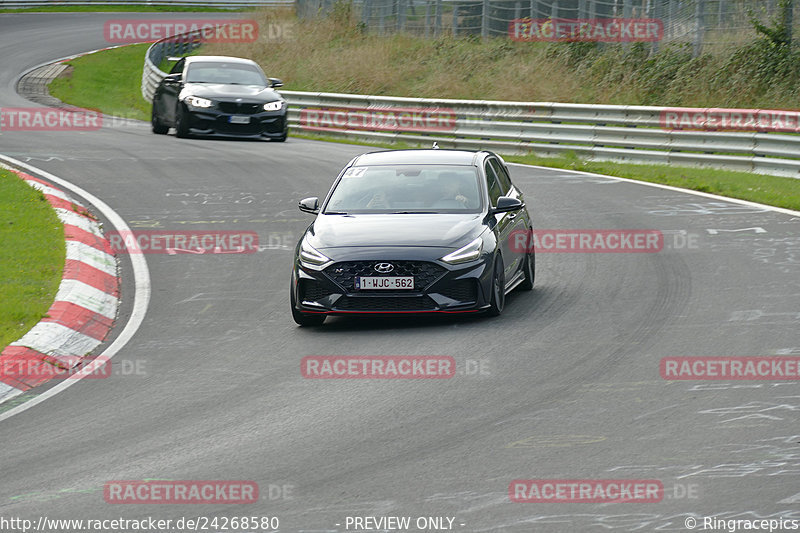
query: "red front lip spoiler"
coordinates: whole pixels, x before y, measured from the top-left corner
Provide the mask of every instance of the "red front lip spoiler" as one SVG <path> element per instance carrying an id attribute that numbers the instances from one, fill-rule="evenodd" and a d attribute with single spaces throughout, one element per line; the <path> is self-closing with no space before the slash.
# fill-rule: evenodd
<path id="1" fill-rule="evenodd" d="M 303 313 L 310 314 L 329 315 L 348 314 L 379 314 L 383 315 L 400 314 L 428 314 L 432 313 L 449 314 L 456 314 L 475 313 L 483 311 L 483 309 L 470 309 L 468 310 L 457 310 L 453 311 L 445 310 L 424 310 L 416 311 L 412 310 L 406 311 L 351 311 L 347 310 L 331 311 L 312 311 L 302 310 Z"/>

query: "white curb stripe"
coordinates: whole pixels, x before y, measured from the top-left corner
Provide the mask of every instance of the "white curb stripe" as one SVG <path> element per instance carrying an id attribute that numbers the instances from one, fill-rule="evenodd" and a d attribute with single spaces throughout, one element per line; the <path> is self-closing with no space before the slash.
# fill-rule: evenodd
<path id="1" fill-rule="evenodd" d="M 25 179 L 26 183 L 31 186 L 31 187 L 40 191 L 44 194 L 53 196 L 75 204 L 80 205 L 75 202 L 68 196 L 63 192 L 57 189 L 48 186 L 36 181 Z"/>
<path id="2" fill-rule="evenodd" d="M 116 276 L 117 272 L 117 266 L 114 257 L 89 245 L 79 241 L 66 240 L 66 260 L 72 260 L 79 261 L 104 272 L 112 276 Z"/>
<path id="3" fill-rule="evenodd" d="M 102 238 L 102 232 L 97 222 L 88 217 L 75 212 L 60 208 L 56 208 L 55 210 L 58 217 L 64 225 L 72 225 Z"/>
<path id="4" fill-rule="evenodd" d="M 8 400 L 18 395 L 24 392 L 21 390 L 1 382 L 0 383 L 0 403 Z"/>
<path id="5" fill-rule="evenodd" d="M 100 290 L 81 281 L 72 279 L 63 279 L 55 298 L 55 303 L 63 301 L 75 304 L 113 320 L 116 316 L 117 307 L 119 302 L 115 296 Z"/>
<path id="6" fill-rule="evenodd" d="M 102 342 L 55 322 L 41 322 L 36 325 L 23 337 L 9 345 L 27 347 L 42 353 L 58 358 L 69 356 L 78 358 L 90 352 Z"/>

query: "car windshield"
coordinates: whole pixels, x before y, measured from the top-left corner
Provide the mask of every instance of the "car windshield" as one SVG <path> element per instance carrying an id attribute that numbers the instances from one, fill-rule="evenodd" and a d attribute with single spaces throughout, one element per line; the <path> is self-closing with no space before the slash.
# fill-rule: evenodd
<path id="1" fill-rule="evenodd" d="M 186 81 L 190 83 L 211 83 L 253 85 L 267 86 L 265 77 L 257 66 L 240 63 L 208 62 L 196 62 L 189 64 Z"/>
<path id="2" fill-rule="evenodd" d="M 347 169 L 332 194 L 324 210 L 325 214 L 350 213 L 478 213 L 481 209 L 481 198 L 476 168 L 471 166 L 422 165 L 386 166 L 356 166 Z"/>

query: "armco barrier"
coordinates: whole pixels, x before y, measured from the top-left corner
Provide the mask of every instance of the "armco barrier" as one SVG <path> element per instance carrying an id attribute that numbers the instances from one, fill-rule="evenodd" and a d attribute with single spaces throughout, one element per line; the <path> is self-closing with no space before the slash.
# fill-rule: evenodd
<path id="1" fill-rule="evenodd" d="M 665 107 L 528 102 L 482 101 L 395 97 L 289 91 L 280 91 L 289 104 L 289 126 L 295 130 L 382 142 L 404 141 L 410 143 L 429 144 L 435 141 L 443 148 L 488 149 L 504 154 L 521 154 L 534 153 L 550 156 L 572 152 L 586 159 L 712 167 L 800 178 L 800 134 L 786 133 L 675 130 L 662 127 L 661 120 Z M 193 35 L 182 35 L 158 41 L 151 46 L 145 58 L 142 82 L 142 94 L 149 102 L 158 83 L 166 74 L 157 67 L 166 56 L 186 53 L 201 44 Z M 423 119 L 407 118 L 406 125 L 387 129 L 385 118 L 404 115 L 411 118 L 415 113 L 450 114 L 452 126 L 445 131 L 422 126 Z M 309 109 L 325 118 L 323 127 L 308 120 Z M 705 109 L 683 110 L 704 113 Z M 745 114 L 758 110 L 743 110 Z M 371 119 L 354 120 L 366 116 Z"/>

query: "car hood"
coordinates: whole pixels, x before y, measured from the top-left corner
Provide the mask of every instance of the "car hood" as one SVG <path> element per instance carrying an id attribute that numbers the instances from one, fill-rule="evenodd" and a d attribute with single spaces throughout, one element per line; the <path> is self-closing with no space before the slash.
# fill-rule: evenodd
<path id="1" fill-rule="evenodd" d="M 396 246 L 437 247 L 457 249 L 478 237 L 486 228 L 482 223 L 481 214 L 384 214 L 338 215 L 320 214 L 308 230 L 308 243 L 319 250 L 341 247 Z"/>
<path id="2" fill-rule="evenodd" d="M 191 95 L 200 97 L 217 99 L 240 98 L 251 101 L 266 102 L 282 99 L 280 95 L 273 89 L 268 87 L 251 85 L 244 85 L 197 83 L 186 83 L 182 91 L 181 98 Z"/>

